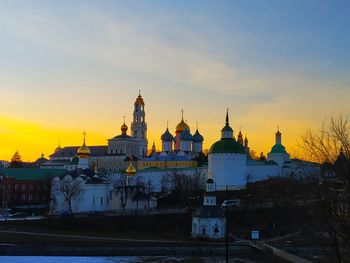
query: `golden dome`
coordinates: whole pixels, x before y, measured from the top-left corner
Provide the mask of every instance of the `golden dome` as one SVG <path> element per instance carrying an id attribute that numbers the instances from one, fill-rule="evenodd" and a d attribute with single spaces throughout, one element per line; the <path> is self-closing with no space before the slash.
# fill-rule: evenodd
<path id="1" fill-rule="evenodd" d="M 180 123 L 176 126 L 176 131 L 184 131 L 186 129 L 190 130 L 190 127 L 185 123 L 183 119 L 182 119 Z"/>
<path id="2" fill-rule="evenodd" d="M 125 121 L 121 127 L 121 131 L 123 132 L 128 130 L 128 127 L 125 123 Z"/>
<path id="3" fill-rule="evenodd" d="M 83 144 L 82 146 L 78 148 L 77 154 L 79 158 L 89 158 L 90 156 L 90 151 L 88 147 L 86 146 L 85 141 L 85 132 L 84 134 L 84 139 Z"/>
<path id="4" fill-rule="evenodd" d="M 134 176 L 136 174 L 136 170 L 132 163 L 132 158 L 130 158 L 130 162 L 128 167 L 125 172 L 127 176 Z"/>

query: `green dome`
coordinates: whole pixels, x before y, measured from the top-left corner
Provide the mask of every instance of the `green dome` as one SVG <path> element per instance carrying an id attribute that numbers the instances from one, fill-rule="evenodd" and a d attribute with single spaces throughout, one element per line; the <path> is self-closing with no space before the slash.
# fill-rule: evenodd
<path id="1" fill-rule="evenodd" d="M 209 153 L 235 153 L 246 154 L 244 147 L 241 144 L 234 140 L 232 139 L 224 138 L 219 141 L 215 142 L 211 147 Z"/>
<path id="2" fill-rule="evenodd" d="M 270 152 L 270 154 L 287 154 L 287 153 L 284 146 L 280 144 L 275 144 L 272 148 Z"/>
<path id="3" fill-rule="evenodd" d="M 79 159 L 78 156 L 75 156 L 70 159 L 70 164 L 73 165 L 77 165 L 79 163 Z"/>

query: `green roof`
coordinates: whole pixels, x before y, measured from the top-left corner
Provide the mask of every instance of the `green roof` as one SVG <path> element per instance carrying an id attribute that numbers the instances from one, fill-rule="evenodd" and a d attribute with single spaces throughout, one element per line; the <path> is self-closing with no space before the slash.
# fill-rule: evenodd
<path id="1" fill-rule="evenodd" d="M 287 154 L 287 153 L 284 146 L 280 144 L 275 144 L 272 148 L 269 154 Z"/>
<path id="2" fill-rule="evenodd" d="M 19 181 L 34 180 L 50 180 L 56 176 L 60 176 L 67 173 L 67 171 L 63 169 L 48 169 L 28 168 L 0 168 L 0 175 L 5 176 L 13 177 L 17 180 Z"/>
<path id="3" fill-rule="evenodd" d="M 209 153 L 237 153 L 244 154 L 246 153 L 244 148 L 241 144 L 236 141 L 232 139 L 226 138 L 224 138 L 219 141 L 215 142 L 211 147 Z"/>
<path id="4" fill-rule="evenodd" d="M 233 132 L 233 130 L 227 123 L 222 129 L 221 131 L 229 131 Z"/>
<path id="5" fill-rule="evenodd" d="M 70 164 L 73 165 L 78 165 L 79 163 L 79 159 L 77 155 L 76 155 L 70 159 Z"/>

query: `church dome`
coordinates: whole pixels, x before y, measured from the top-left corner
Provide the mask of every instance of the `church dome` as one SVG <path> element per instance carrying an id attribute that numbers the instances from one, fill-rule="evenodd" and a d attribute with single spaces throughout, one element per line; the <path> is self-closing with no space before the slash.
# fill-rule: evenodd
<path id="1" fill-rule="evenodd" d="M 82 146 L 78 148 L 77 153 L 78 157 L 81 158 L 89 158 L 90 156 L 90 149 L 86 146 L 85 141 L 85 136 L 84 139 L 83 144 Z"/>
<path id="2" fill-rule="evenodd" d="M 287 154 L 287 153 L 284 146 L 281 144 L 275 144 L 272 148 L 270 152 L 270 154 Z"/>
<path id="3" fill-rule="evenodd" d="M 222 128 L 221 132 L 226 131 L 234 132 L 233 131 L 233 129 L 227 124 Z"/>
<path id="4" fill-rule="evenodd" d="M 245 152 L 244 148 L 241 144 L 234 140 L 232 139 L 224 138 L 214 143 L 211 147 L 209 153 L 234 153 L 245 154 Z"/>
<path id="5" fill-rule="evenodd" d="M 168 127 L 165 132 L 161 135 L 161 140 L 164 141 L 168 142 L 173 140 L 174 139 L 173 135 L 169 132 Z"/>
<path id="6" fill-rule="evenodd" d="M 128 167 L 125 172 L 127 176 L 134 176 L 136 173 L 136 169 L 133 165 L 132 162 L 132 158 L 130 158 L 130 162 Z"/>
<path id="7" fill-rule="evenodd" d="M 196 142 L 194 143 L 199 142 L 203 142 L 204 140 L 203 136 L 199 133 L 198 128 L 193 136 L 193 142 Z"/>
<path id="8" fill-rule="evenodd" d="M 193 137 L 190 132 L 189 129 L 185 128 L 181 134 L 179 136 L 179 140 L 184 141 L 192 141 Z"/>
<path id="9" fill-rule="evenodd" d="M 188 124 L 185 123 L 183 119 L 182 119 L 180 123 L 176 126 L 176 131 L 181 132 L 185 130 L 185 129 L 190 130 L 190 126 L 189 128 Z"/>
<path id="10" fill-rule="evenodd" d="M 123 133 L 127 131 L 128 129 L 128 127 L 125 123 L 125 121 L 121 127 L 121 130 Z"/>

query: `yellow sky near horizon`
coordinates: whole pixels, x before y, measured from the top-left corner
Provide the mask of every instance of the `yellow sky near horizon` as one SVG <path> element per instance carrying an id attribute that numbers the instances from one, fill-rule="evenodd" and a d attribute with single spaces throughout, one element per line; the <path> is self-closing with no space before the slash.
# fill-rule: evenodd
<path id="1" fill-rule="evenodd" d="M 83 136 L 82 135 L 83 130 L 68 129 L 58 125 L 47 125 L 8 117 L 0 116 L 0 137 L 2 138 L 0 148 L 0 159 L 9 161 L 16 150 L 18 150 L 24 162 L 35 161 L 43 152 L 46 158 L 51 154 L 58 145 L 60 139 L 61 147 L 70 146 L 77 146 L 81 145 Z M 262 150 L 266 155 L 274 143 L 274 134 L 276 129 L 272 126 L 269 133 L 266 132 L 262 133 L 253 131 L 248 133 L 249 142 L 250 148 L 254 150 L 259 154 Z M 120 134 L 119 128 L 111 130 L 109 122 L 104 124 L 102 129 L 93 128 L 86 130 L 87 134 L 87 145 L 107 145 L 107 139 Z M 212 143 L 220 138 L 220 130 L 224 124 L 224 113 L 216 124 L 212 124 L 202 125 L 198 128 L 205 139 L 204 144 L 204 149 L 209 149 Z M 148 124 L 148 132 L 149 148 L 151 148 L 152 143 L 155 142 L 157 150 L 161 150 L 161 142 L 160 137 L 165 128 L 163 124 L 159 125 L 154 128 Z M 291 124 L 286 123 L 287 126 L 281 129 L 283 133 L 283 143 L 289 152 L 293 154 L 297 147 L 296 132 L 286 132 Z M 170 127 L 170 131 L 174 134 L 175 126 L 175 120 Z M 189 123 L 193 134 L 196 125 Z M 234 127 L 236 137 L 239 128 Z M 231 117 L 231 123 L 233 122 Z"/>

